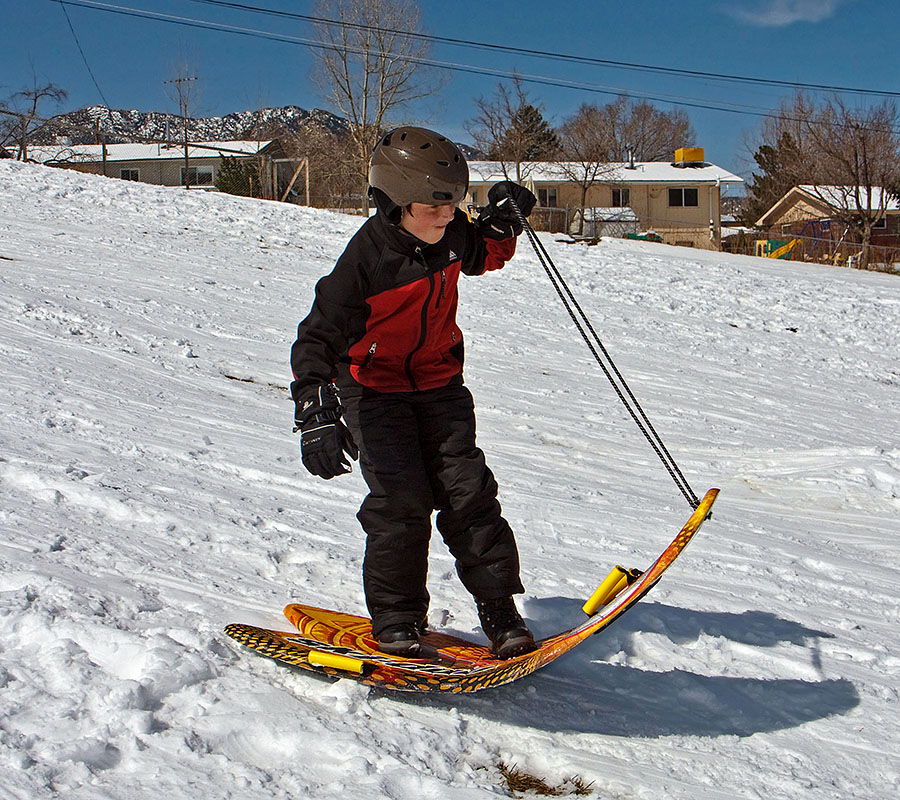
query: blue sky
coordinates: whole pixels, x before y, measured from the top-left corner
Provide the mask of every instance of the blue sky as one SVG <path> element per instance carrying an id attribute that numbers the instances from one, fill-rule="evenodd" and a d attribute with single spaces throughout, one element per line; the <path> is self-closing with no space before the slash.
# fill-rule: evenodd
<path id="1" fill-rule="evenodd" d="M 900 4 L 895 0 L 653 0 L 578 0 L 420 0 L 424 31 L 439 36 L 647 66 L 884 91 L 900 91 L 900 66 L 896 46 L 900 25 Z M 304 46 L 193 28 L 70 5 L 64 10 L 55 0 L 0 0 L 0 97 L 49 81 L 67 90 L 69 99 L 61 106 L 44 108 L 47 113 L 107 102 L 112 107 L 176 112 L 177 104 L 164 85 L 184 59 L 198 79 L 191 115 L 214 115 L 263 106 L 297 105 L 306 108 L 330 106 L 309 79 L 312 52 Z M 753 166 L 749 155 L 762 119 L 758 116 L 792 93 L 789 88 L 657 73 L 650 70 L 563 62 L 545 58 L 442 44 L 433 46 L 430 57 L 445 63 L 580 84 L 577 88 L 524 83 L 529 96 L 551 123 L 559 124 L 583 103 L 606 104 L 620 91 L 650 97 L 662 108 L 681 106 L 689 116 L 698 136 L 693 145 L 705 147 L 707 159 L 745 176 Z M 409 121 L 437 129 L 460 141 L 471 141 L 465 125 L 475 114 L 474 99 L 493 95 L 501 78 L 440 69 L 444 86 L 409 110 Z M 309 23 L 223 9 L 189 0 L 96 0 L 118 8 L 128 7 L 305 38 L 313 35 Z M 309 14 L 312 0 L 243 0 L 243 4 Z M 847 94 L 849 103 L 869 104 L 885 98 Z"/>

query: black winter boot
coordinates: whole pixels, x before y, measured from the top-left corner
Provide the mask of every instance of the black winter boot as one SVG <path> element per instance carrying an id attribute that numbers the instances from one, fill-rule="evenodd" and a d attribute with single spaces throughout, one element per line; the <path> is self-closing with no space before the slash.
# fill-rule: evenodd
<path id="1" fill-rule="evenodd" d="M 476 600 L 476 605 L 483 630 L 491 642 L 491 650 L 499 659 L 507 659 L 533 651 L 536 647 L 533 636 L 517 610 L 513 598 L 508 596 L 491 600 Z"/>
<path id="2" fill-rule="evenodd" d="M 386 653 L 397 656 L 414 658 L 418 656 L 421 648 L 420 637 L 425 629 L 425 624 L 405 623 L 398 623 L 387 627 L 377 636 L 378 649 Z"/>

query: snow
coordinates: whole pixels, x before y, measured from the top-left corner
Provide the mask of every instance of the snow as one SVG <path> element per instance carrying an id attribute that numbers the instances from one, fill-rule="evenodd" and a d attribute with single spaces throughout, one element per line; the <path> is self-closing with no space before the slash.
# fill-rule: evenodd
<path id="1" fill-rule="evenodd" d="M 328 271 L 360 218 L 248 199 L 137 184 L 20 163 L 0 162 L 0 394 L 0 798 L 320 798 L 469 799 L 505 796 L 497 764 L 515 765 L 555 785 L 578 774 L 603 798 L 884 798 L 897 796 L 900 530 L 900 281 L 892 276 L 613 240 L 588 248 L 540 236 L 697 493 L 720 486 L 716 515 L 652 594 L 620 622 L 539 673 L 502 688 L 468 696 L 394 694 L 293 672 L 241 649 L 221 632 L 232 621 L 287 628 L 279 611 L 286 602 L 317 602 L 360 613 L 362 537 L 354 516 L 365 489 L 358 473 L 326 483 L 310 477 L 300 466 L 287 393 L 289 347 L 318 277 Z M 537 633 L 546 636 L 581 619 L 580 605 L 613 564 L 646 567 L 687 518 L 690 509 L 609 389 L 559 303 L 526 241 L 506 270 L 462 283 L 461 322 L 467 336 L 467 377 L 479 410 L 479 439 L 498 478 L 505 513 L 517 531 L 527 592 L 521 607 Z M 454 634 L 478 637 L 477 618 L 441 543 L 433 543 L 431 625 Z"/>
<path id="2" fill-rule="evenodd" d="M 821 185 L 801 185 L 796 187 L 799 191 L 811 196 L 815 199 L 824 201 L 838 209 L 849 209 L 855 207 L 862 210 L 873 210 L 896 211 L 900 210 L 900 198 L 883 187 L 875 186 L 871 187 L 871 200 L 869 188 L 864 187 Z"/>
<path id="3" fill-rule="evenodd" d="M 184 159 L 184 147 L 179 145 L 162 145 L 158 143 L 127 143 L 105 145 L 107 161 L 151 161 Z M 28 155 L 31 160 L 41 163 L 52 161 L 85 162 L 98 162 L 103 160 L 104 145 L 96 144 L 54 145 L 28 147 Z M 257 141 L 235 140 L 237 141 L 205 142 L 193 143 L 188 149 L 188 157 L 192 159 L 218 157 L 224 154 L 235 153 L 249 155 L 254 155 L 271 143 L 271 140 Z"/>
<path id="4" fill-rule="evenodd" d="M 740 185 L 744 183 L 742 178 L 714 164 L 705 164 L 701 166 L 682 167 L 669 162 L 636 162 L 632 167 L 627 163 L 609 164 L 610 170 L 604 173 L 604 179 L 617 181 L 627 184 L 661 183 L 714 185 L 725 184 Z M 584 173 L 584 166 L 576 162 L 565 163 L 555 162 L 536 162 L 523 165 L 523 173 L 530 182 L 555 182 L 571 180 L 570 175 Z M 502 161 L 474 161 L 469 163 L 472 182 L 491 183 L 506 179 Z"/>

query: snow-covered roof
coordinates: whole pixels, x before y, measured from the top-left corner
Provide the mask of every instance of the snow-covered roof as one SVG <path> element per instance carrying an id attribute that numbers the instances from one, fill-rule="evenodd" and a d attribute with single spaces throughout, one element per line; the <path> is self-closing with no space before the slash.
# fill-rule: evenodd
<path id="1" fill-rule="evenodd" d="M 607 222 L 638 222 L 639 218 L 634 210 L 629 207 L 596 207 L 584 209 L 585 219 Z"/>
<path id="2" fill-rule="evenodd" d="M 681 167 L 669 162 L 635 162 L 632 168 L 628 163 L 610 164 L 608 170 L 604 168 L 597 182 L 636 184 L 698 184 L 713 185 L 717 183 L 728 184 L 743 184 L 743 179 L 719 166 L 709 163 L 698 166 Z M 547 183 L 570 182 L 572 174 L 578 174 L 583 168 L 574 163 L 554 162 L 532 162 L 522 165 L 523 183 Z M 491 183 L 505 179 L 501 161 L 469 161 L 470 182 Z"/>
<path id="3" fill-rule="evenodd" d="M 184 145 L 170 145 L 154 143 L 124 143 L 106 145 L 106 161 L 136 161 L 175 160 L 184 158 Z M 43 163 L 54 161 L 85 162 L 98 162 L 103 160 L 103 146 L 99 144 L 65 145 L 28 147 L 28 155 L 30 159 Z M 188 158 L 193 159 L 208 157 L 217 157 L 221 154 L 230 155 L 254 155 L 269 144 L 271 140 L 259 141 L 240 141 L 203 142 L 193 143 L 188 147 Z"/>
<path id="4" fill-rule="evenodd" d="M 799 199 L 804 199 L 820 206 L 823 214 L 828 214 L 827 207 L 837 210 L 859 208 L 856 202 L 856 187 L 831 185 L 807 185 L 794 186 L 773 204 L 755 223 L 759 227 L 765 227 L 778 221 L 785 212 Z M 872 187 L 871 208 L 875 210 L 883 208 L 888 213 L 900 212 L 900 199 L 881 187 Z M 862 209 L 867 207 L 868 191 L 861 187 L 859 191 Z"/>
<path id="5" fill-rule="evenodd" d="M 801 185 L 797 188 L 809 195 L 838 208 L 848 208 L 857 207 L 877 209 L 883 208 L 887 211 L 900 211 L 900 199 L 891 194 L 881 187 L 872 187 L 871 205 L 869 205 L 869 194 L 866 188 L 860 187 L 858 191 L 860 202 L 857 206 L 857 187 L 847 186 L 825 185 L 821 186 L 813 185 Z"/>

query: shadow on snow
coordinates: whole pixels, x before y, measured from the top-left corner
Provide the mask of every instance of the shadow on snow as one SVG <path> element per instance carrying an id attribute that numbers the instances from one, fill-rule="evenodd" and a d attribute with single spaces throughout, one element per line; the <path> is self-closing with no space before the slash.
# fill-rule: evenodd
<path id="1" fill-rule="evenodd" d="M 378 696 L 436 707 L 457 707 L 460 711 L 496 721 L 551 731 L 593 733 L 633 737 L 656 737 L 669 735 L 742 736 L 794 727 L 810 721 L 848 712 L 859 704 L 859 695 L 850 680 L 823 678 L 819 680 L 754 678 L 698 674 L 680 669 L 658 672 L 605 662 L 622 652 L 633 657 L 639 638 L 635 634 L 659 633 L 678 645 L 688 646 L 703 637 L 723 638 L 760 649 L 786 643 L 798 646 L 797 663 L 822 675 L 817 640 L 833 636 L 758 610 L 740 614 L 695 611 L 649 602 L 637 606 L 610 628 L 535 674 L 512 684 L 474 694 L 407 695 L 402 693 L 377 691 Z M 550 635 L 544 620 L 574 619 L 581 602 L 562 597 L 528 602 L 525 612 L 538 635 Z"/>

